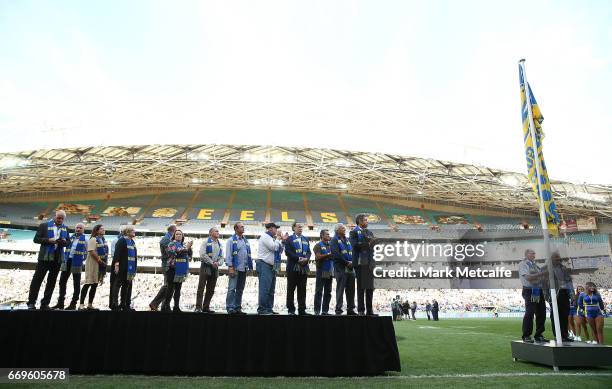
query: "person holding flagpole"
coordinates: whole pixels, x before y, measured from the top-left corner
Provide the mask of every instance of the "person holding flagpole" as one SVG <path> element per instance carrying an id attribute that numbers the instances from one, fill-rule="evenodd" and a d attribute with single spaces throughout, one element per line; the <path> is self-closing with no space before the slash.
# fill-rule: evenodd
<path id="1" fill-rule="evenodd" d="M 542 271 L 539 266 L 535 263 L 535 251 L 531 249 L 526 249 L 524 258 L 519 264 L 518 269 L 519 277 L 523 287 L 522 292 L 522 296 L 525 302 L 525 312 L 522 324 L 522 341 L 529 343 L 533 343 L 531 336 L 533 329 L 534 314 L 536 324 L 534 340 L 537 342 L 543 343 L 549 341 L 542 336 L 545 329 L 546 310 L 545 299 L 543 293 L 543 281 L 548 274 L 546 271 Z"/>

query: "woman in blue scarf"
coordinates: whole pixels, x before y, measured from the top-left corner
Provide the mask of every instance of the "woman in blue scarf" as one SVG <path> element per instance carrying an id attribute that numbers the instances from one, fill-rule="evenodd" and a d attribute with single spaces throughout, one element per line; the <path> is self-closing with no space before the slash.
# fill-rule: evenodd
<path id="1" fill-rule="evenodd" d="M 170 301 L 174 296 L 174 303 L 173 312 L 181 312 L 180 305 L 180 296 L 182 284 L 188 275 L 189 271 L 189 267 L 188 263 L 192 257 L 192 241 L 184 243 L 184 235 L 182 231 L 177 229 L 174 233 L 172 239 L 167 248 L 168 260 L 168 268 L 166 275 L 167 290 L 164 303 L 163 302 L 162 311 L 170 312 Z"/>

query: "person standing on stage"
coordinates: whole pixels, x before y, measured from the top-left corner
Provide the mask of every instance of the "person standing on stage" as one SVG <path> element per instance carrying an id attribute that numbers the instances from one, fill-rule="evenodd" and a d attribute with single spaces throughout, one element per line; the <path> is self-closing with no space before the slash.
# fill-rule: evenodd
<path id="1" fill-rule="evenodd" d="M 167 232 L 161 239 L 159 244 L 161 256 L 161 261 L 163 278 L 163 283 L 160 289 L 154 299 L 150 302 L 149 306 L 152 311 L 157 311 L 160 305 L 164 300 L 167 293 L 168 286 L 166 280 L 167 279 L 166 274 L 168 267 L 167 263 L 168 261 L 168 257 L 167 248 L 172 239 L 172 237 L 178 226 L 172 224 L 167 227 Z"/>
<path id="2" fill-rule="evenodd" d="M 87 240 L 84 231 L 84 223 L 78 223 L 75 227 L 75 232 L 69 239 L 64 256 L 64 260 L 61 265 L 61 271 L 59 285 L 59 295 L 57 304 L 51 309 L 64 309 L 64 303 L 66 292 L 67 282 L 71 274 L 73 279 L 73 294 L 71 302 L 65 310 L 76 310 L 80 292 L 80 284 L 82 269 L 85 257 L 87 253 Z"/>
<path id="3" fill-rule="evenodd" d="M 522 296 L 525 302 L 525 312 L 522 327 L 522 339 L 524 342 L 533 343 L 531 336 L 533 329 L 533 319 L 535 314 L 536 327 L 534 338 L 536 342 L 549 342 L 542 335 L 545 329 L 546 307 L 544 299 L 542 286 L 544 278 L 548 276 L 548 272 L 541 270 L 539 266 L 535 263 L 535 252 L 528 248 L 525 252 L 525 258 L 519 263 L 518 270 L 519 277 L 523 286 L 522 292 Z"/>
<path id="4" fill-rule="evenodd" d="M 335 314 L 340 316 L 343 312 L 343 295 L 346 294 L 347 306 L 347 315 L 356 315 L 355 308 L 355 300 L 354 296 L 355 290 L 355 272 L 353 268 L 352 248 L 350 240 L 346 236 L 346 227 L 342 224 L 335 225 L 335 234 L 330 243 L 330 247 L 334 264 L 334 270 L 336 281 L 336 301 Z"/>
<path id="5" fill-rule="evenodd" d="M 573 285 L 570 270 L 561 264 L 561 258 L 558 252 L 554 252 L 551 256 L 555 284 L 554 286 L 557 296 L 557 304 L 562 341 L 567 342 L 571 342 L 574 340 L 569 338 L 568 327 L 568 319 L 570 312 L 570 303 L 571 295 L 573 292 Z M 553 334 L 556 335 L 555 330 L 552 300 L 550 302 L 551 307 L 550 316 Z"/>
<path id="6" fill-rule="evenodd" d="M 180 300 L 182 284 L 189 274 L 189 262 L 193 256 L 192 249 L 192 241 L 185 242 L 184 234 L 181 230 L 176 229 L 169 244 L 166 249 L 168 256 L 166 276 L 166 286 L 167 284 L 166 295 L 162 307 L 162 311 L 169 312 L 171 298 L 174 301 L 173 312 L 182 312 L 180 308 Z"/>
<path id="7" fill-rule="evenodd" d="M 113 271 L 115 275 L 112 291 L 111 301 L 115 303 L 110 309 L 114 310 L 135 311 L 131 306 L 132 283 L 137 271 L 137 251 L 134 240 L 135 234 L 135 229 L 133 225 L 126 225 L 123 236 L 118 239 L 113 257 Z M 121 297 L 121 302 L 119 306 L 116 305 L 119 293 Z"/>
<path id="8" fill-rule="evenodd" d="M 209 231 L 209 236 L 206 243 L 201 246 L 199 251 L 201 260 L 200 272 L 196 297 L 196 303 L 195 312 L 214 313 L 210 308 L 210 302 L 213 296 L 216 284 L 219 274 L 218 268 L 224 264 L 224 255 L 221 243 L 219 239 L 220 234 L 218 228 L 212 227 Z M 202 305 L 202 299 L 204 295 L 204 302 Z"/>
<path id="9" fill-rule="evenodd" d="M 93 307 L 93 300 L 94 300 L 98 284 L 101 283 L 103 275 L 101 271 L 103 266 L 105 270 L 108 253 L 108 246 L 104 237 L 105 231 L 103 225 L 99 224 L 94 226 L 87 246 L 88 253 L 85 265 L 85 284 L 82 286 L 79 310 L 84 309 L 84 301 L 89 289 L 89 297 L 87 310 L 95 310 Z"/>
<path id="10" fill-rule="evenodd" d="M 117 308 L 119 304 L 118 301 L 118 296 L 113 296 L 113 288 L 116 277 L 116 273 L 114 272 L 116 261 L 114 255 L 117 243 L 119 240 L 125 237 L 127 225 L 121 225 L 119 229 L 119 235 L 111 242 L 110 249 L 111 266 L 110 269 L 109 294 L 109 308 L 112 310 Z"/>
<path id="11" fill-rule="evenodd" d="M 438 321 L 439 305 L 437 301 L 437 300 L 434 299 L 432 303 L 432 317 L 434 321 Z"/>
<path id="12" fill-rule="evenodd" d="M 373 311 L 372 303 L 374 288 L 374 274 L 373 276 L 374 262 L 372 248 L 374 238 L 373 234 L 368 228 L 368 221 L 367 216 L 363 214 L 358 214 L 355 219 L 356 226 L 350 233 L 350 241 L 353 248 L 353 268 L 354 266 L 357 282 L 357 308 L 360 315 L 366 314 L 372 316 L 377 316 Z"/>
<path id="13" fill-rule="evenodd" d="M 55 214 L 54 218 L 39 225 L 33 241 L 40 245 L 37 265 L 30 286 L 27 307 L 32 310 L 37 308 L 35 307 L 41 285 L 46 275 L 47 281 L 43 297 L 40 307 L 41 311 L 50 309 L 49 305 L 63 258 L 64 254 L 64 248 L 67 244 L 68 240 L 68 232 L 66 227 L 63 222 L 66 216 L 65 210 L 58 210 Z"/>
<path id="14" fill-rule="evenodd" d="M 308 239 L 302 236 L 303 226 L 301 223 L 293 222 L 292 227 L 294 234 L 284 241 L 285 251 L 287 258 L 287 265 L 286 269 L 287 281 L 287 291 L 286 304 L 289 315 L 295 315 L 294 295 L 297 288 L 298 312 L 299 315 L 311 315 L 306 312 L 306 288 L 309 269 L 308 263 L 311 256 L 312 255 Z"/>
<path id="15" fill-rule="evenodd" d="M 234 226 L 235 233 L 226 243 L 226 248 L 229 280 L 228 285 L 228 290 L 226 300 L 226 309 L 229 314 L 247 314 L 242 311 L 242 297 L 246 281 L 247 271 L 253 270 L 250 244 L 244 234 L 244 225 L 238 221 Z"/>
<path id="16" fill-rule="evenodd" d="M 331 299 L 332 282 L 333 274 L 333 265 L 332 254 L 330 244 L 331 237 L 327 228 L 320 231 L 320 241 L 314 246 L 313 250 L 315 255 L 316 267 L 316 277 L 314 301 L 314 309 L 315 315 L 329 315 L 329 307 Z"/>
<path id="17" fill-rule="evenodd" d="M 283 243 L 288 237 L 287 233 L 283 236 L 279 229 L 281 227 L 272 222 L 265 224 L 266 232 L 259 237 L 258 244 L 258 259 L 256 262 L 256 269 L 258 274 L 259 292 L 257 314 L 264 315 L 277 314 L 273 310 L 276 279 L 276 275 L 280 269 L 281 259 L 281 254 L 283 250 Z"/>

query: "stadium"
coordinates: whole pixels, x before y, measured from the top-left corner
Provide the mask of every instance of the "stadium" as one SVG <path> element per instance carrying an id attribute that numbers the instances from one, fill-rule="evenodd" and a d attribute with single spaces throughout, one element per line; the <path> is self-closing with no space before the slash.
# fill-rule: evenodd
<path id="1" fill-rule="evenodd" d="M 0 385 L 18 383 L 28 387 L 171 388 L 431 388 L 611 388 L 612 380 L 612 174 L 609 148 L 612 143 L 612 5 L 606 1 L 581 2 L 448 0 L 428 1 L 165 0 L 49 1 L 0 1 L 0 381 Z"/>
<path id="2" fill-rule="evenodd" d="M 305 235 L 315 245 L 322 229 L 333 230 L 338 223 L 354 226 L 356 214 L 368 214 L 369 227 L 378 238 L 391 241 L 399 236 L 417 241 L 449 241 L 465 239 L 494 242 L 488 262 L 471 263 L 480 267 L 502 265 L 516 273 L 523 250 L 516 247 L 532 247 L 541 235 L 535 197 L 526 175 L 471 165 L 388 154 L 337 150 L 243 145 L 153 145 L 145 146 L 108 146 L 41 150 L 0 154 L 1 171 L 0 192 L 0 269 L 0 303 L 4 310 L 24 308 L 39 245 L 33 243 L 36 227 L 61 209 L 67 213 L 65 223 L 71 231 L 77 223 L 83 223 L 87 234 L 95 224 L 104 224 L 109 240 L 116 236 L 122 225 L 134 225 L 139 256 L 139 275 L 134 284 L 132 303 L 136 311 L 147 311 L 150 300 L 162 284 L 158 242 L 169 224 L 177 224 L 198 249 L 206 241 L 210 227 L 218 227 L 223 240 L 232 236 L 234 223 L 241 222 L 249 239 L 255 240 L 265 231 L 263 225 L 272 220 L 288 231 L 294 222 L 305 224 Z M 506 342 L 517 336 L 524 307 L 516 278 L 492 286 L 476 282 L 471 286 L 422 280 L 385 284 L 374 292 L 374 308 L 378 314 L 391 317 L 391 305 L 396 297 L 417 303 L 416 321 L 399 320 L 394 323 L 402 365 L 400 374 L 368 379 L 362 384 L 399 387 L 422 378 L 441 386 L 450 381 L 466 385 L 471 377 L 485 384 L 505 383 L 519 379 L 530 383 L 550 380 L 544 367 L 512 363 Z M 574 270 L 575 283 L 591 280 L 608 287 L 611 278 L 610 237 L 612 230 L 612 187 L 589 186 L 553 181 L 554 196 L 564 223 L 559 243 L 567 248 L 565 256 Z M 183 292 L 182 309 L 193 312 L 200 256 L 196 251 Z M 563 382 L 591 380 L 595 386 L 609 380 L 609 370 L 570 370 L 561 371 Z M 254 313 L 257 306 L 257 277 L 247 277 L 243 306 L 248 313 Z M 223 269 L 210 308 L 223 312 L 228 270 Z M 433 370 L 425 363 L 436 346 L 450 349 L 456 350 L 445 355 L 446 366 Z M 282 312 L 287 285 L 284 276 L 286 260 L 284 256 L 277 287 L 275 309 Z M 439 301 L 441 321 L 429 321 L 425 306 L 431 299 Z M 93 305 L 107 310 L 108 288 L 101 288 Z M 314 292 L 314 272 L 308 278 L 306 302 L 310 307 Z M 109 378 L 109 382 L 131 386 L 137 378 Z M 219 386 L 239 384 L 239 379 L 214 379 Z M 599 290 L 607 304 L 612 303 L 612 289 Z M 462 363 L 466 350 L 481 363 Z M 281 384 L 273 379 L 260 378 L 257 385 Z M 95 386 L 95 378 L 81 377 L 74 380 Z M 433 266 L 447 264 L 445 257 L 431 260 Z M 150 380 L 155 385 L 168 383 L 164 377 Z M 344 381 L 333 378 L 331 385 L 343 386 Z M 316 381 L 305 381 L 304 386 L 316 385 Z M 399 262 L 390 261 L 384 265 L 391 267 Z M 67 295 L 73 292 L 68 284 Z"/>

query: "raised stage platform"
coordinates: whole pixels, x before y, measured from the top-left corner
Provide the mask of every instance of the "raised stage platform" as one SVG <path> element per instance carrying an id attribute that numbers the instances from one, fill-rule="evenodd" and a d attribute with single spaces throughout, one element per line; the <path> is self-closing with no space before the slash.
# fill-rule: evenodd
<path id="1" fill-rule="evenodd" d="M 580 342 L 564 342 L 562 346 L 558 346 L 550 343 L 526 343 L 522 341 L 511 341 L 512 356 L 514 361 L 521 360 L 551 366 L 556 371 L 561 367 L 595 367 L 612 366 L 612 346 L 591 344 Z"/>
<path id="2" fill-rule="evenodd" d="M 0 311 L 0 346 L 0 367 L 40 367 L 69 368 L 72 374 L 211 375 L 268 376 L 279 375 L 292 376 L 357 376 L 382 374 L 387 371 L 400 371 L 399 355 L 391 317 L 327 316 L 272 316 L 183 313 L 87 311 Z"/>

